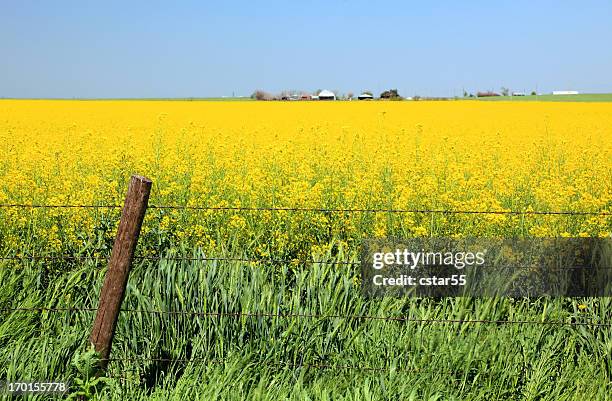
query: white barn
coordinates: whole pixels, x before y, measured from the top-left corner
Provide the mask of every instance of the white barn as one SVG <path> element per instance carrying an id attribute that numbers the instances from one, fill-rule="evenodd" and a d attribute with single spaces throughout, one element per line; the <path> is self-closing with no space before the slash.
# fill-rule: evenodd
<path id="1" fill-rule="evenodd" d="M 336 95 L 332 92 L 328 90 L 322 90 L 318 95 L 318 99 L 321 100 L 336 100 Z"/>

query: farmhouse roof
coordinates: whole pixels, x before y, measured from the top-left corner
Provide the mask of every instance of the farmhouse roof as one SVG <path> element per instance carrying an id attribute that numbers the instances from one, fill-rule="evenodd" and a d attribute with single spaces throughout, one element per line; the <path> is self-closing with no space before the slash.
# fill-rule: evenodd
<path id="1" fill-rule="evenodd" d="M 323 90 L 317 95 L 320 97 L 335 97 L 335 94 L 332 92 L 328 90 Z"/>

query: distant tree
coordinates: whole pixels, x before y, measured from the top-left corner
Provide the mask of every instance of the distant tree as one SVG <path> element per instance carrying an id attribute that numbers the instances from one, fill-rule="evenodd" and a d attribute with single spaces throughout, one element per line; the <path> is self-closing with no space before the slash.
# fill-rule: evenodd
<path id="1" fill-rule="evenodd" d="M 502 96 L 509 96 L 509 91 L 510 93 L 509 89 L 505 87 L 501 87 L 501 92 Z"/>
<path id="2" fill-rule="evenodd" d="M 537 95 L 536 91 L 532 91 L 531 94 L 532 96 L 536 96 Z"/>
<path id="3" fill-rule="evenodd" d="M 402 97 L 399 94 L 397 89 L 389 89 L 391 90 L 387 90 L 381 93 L 380 98 L 383 99 L 398 99 Z"/>
<path id="4" fill-rule="evenodd" d="M 252 99 L 259 100 L 272 100 L 273 96 L 270 94 L 264 91 L 260 90 L 256 90 L 251 96 Z"/>
<path id="5" fill-rule="evenodd" d="M 467 91 L 463 90 L 463 97 L 468 97 L 469 95 Z"/>
<path id="6" fill-rule="evenodd" d="M 350 101 L 354 96 L 354 94 L 352 92 L 348 92 L 347 95 L 347 97 Z"/>

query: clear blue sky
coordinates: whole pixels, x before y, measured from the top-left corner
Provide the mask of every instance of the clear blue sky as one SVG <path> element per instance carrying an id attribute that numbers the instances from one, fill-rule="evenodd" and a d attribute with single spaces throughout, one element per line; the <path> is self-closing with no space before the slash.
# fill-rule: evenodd
<path id="1" fill-rule="evenodd" d="M 533 90 L 573 89 L 588 92 L 612 92 L 612 1 L 543 0 L 517 1 L 376 1 L 372 0 L 192 1 L 96 1 L 60 1 L 0 0 L 0 97 L 170 97 L 248 95 L 256 88 L 270 90 L 327 88 L 344 92 L 370 89 L 377 93 L 387 88 L 398 88 L 401 95 L 460 95 L 463 88 L 472 91 L 509 87 L 513 90 Z"/>

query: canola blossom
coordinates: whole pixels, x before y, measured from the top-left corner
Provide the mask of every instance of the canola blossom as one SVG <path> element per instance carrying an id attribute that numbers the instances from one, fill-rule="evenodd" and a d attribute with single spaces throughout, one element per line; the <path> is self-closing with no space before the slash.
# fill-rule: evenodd
<path id="1" fill-rule="evenodd" d="M 479 236 L 483 237 L 610 236 L 612 220 L 612 103 L 430 102 L 264 102 L 0 100 L 0 204 L 81 205 L 122 205 L 130 174 L 139 173 L 154 180 L 150 204 L 160 206 L 340 209 L 344 211 L 231 210 L 152 208 L 147 212 L 140 244 L 143 254 L 155 254 L 171 248 L 201 248 L 210 255 L 220 250 L 248 256 L 312 259 L 319 255 L 355 251 L 362 238 L 392 236 Z M 73 254 L 81 252 L 101 252 L 111 246 L 120 212 L 119 208 L 4 208 L 0 208 L 0 246 L 3 254 Z M 556 211 L 597 212 L 589 215 L 489 214 L 443 213 L 439 211 Z M 344 209 L 411 210 L 416 212 L 352 212 Z"/>

